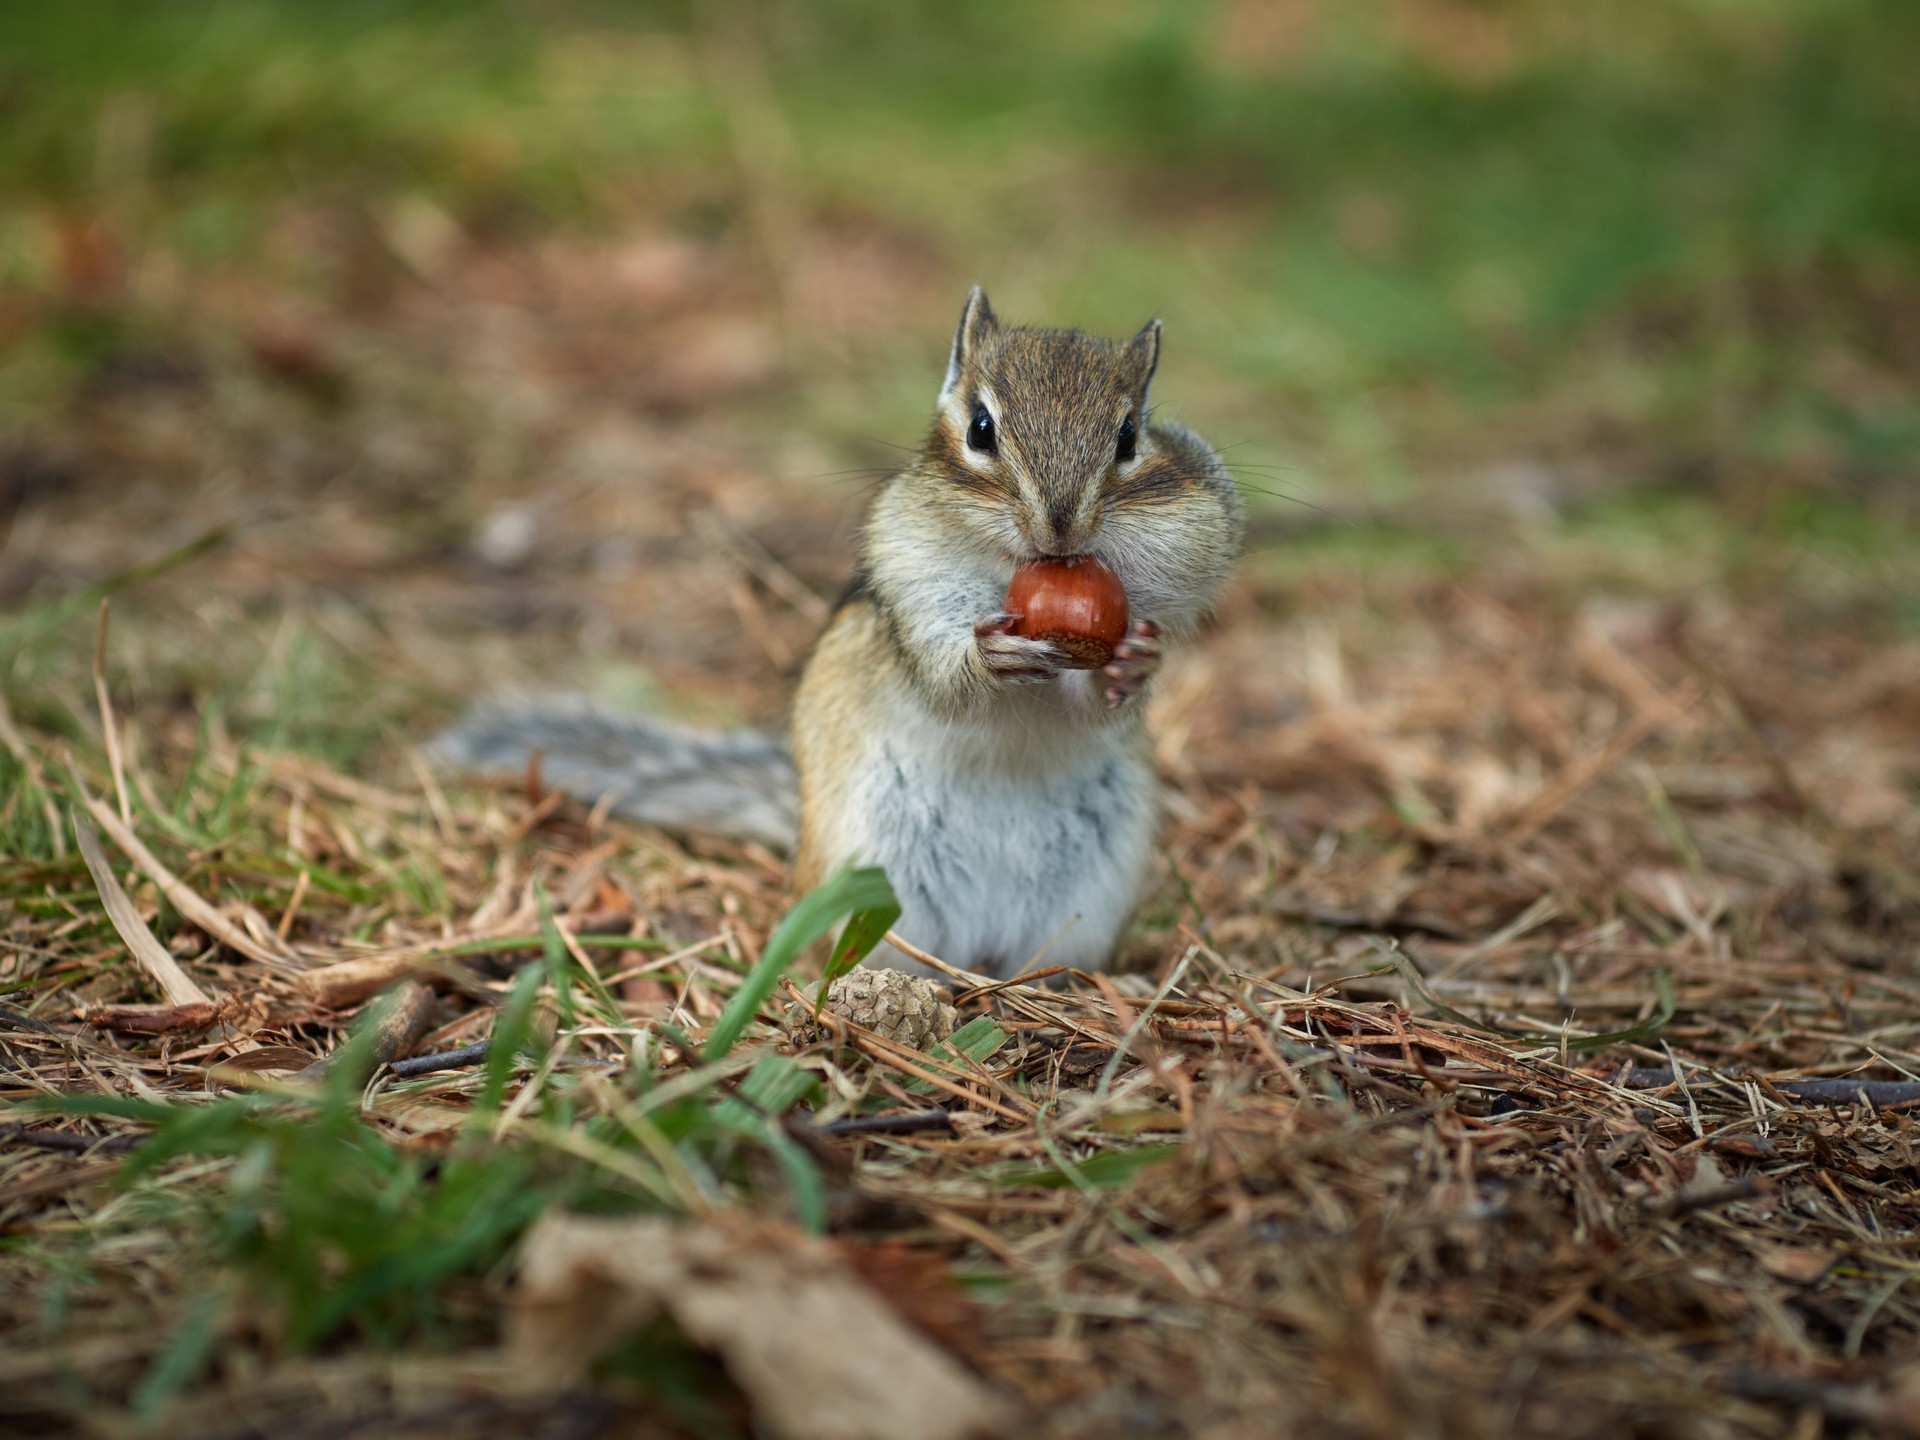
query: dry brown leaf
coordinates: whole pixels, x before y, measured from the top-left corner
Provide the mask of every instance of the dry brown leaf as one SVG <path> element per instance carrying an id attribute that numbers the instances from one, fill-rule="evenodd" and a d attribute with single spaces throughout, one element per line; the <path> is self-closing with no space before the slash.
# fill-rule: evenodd
<path id="1" fill-rule="evenodd" d="M 237 1013 L 239 1007 L 229 998 L 218 1002 L 199 1002 L 179 1005 L 153 1006 L 128 1005 L 101 1007 L 87 1011 L 81 1019 L 90 1026 L 128 1035 L 158 1035 L 180 1030 L 206 1028 Z"/>
<path id="2" fill-rule="evenodd" d="M 868 1242 L 841 1237 L 834 1246 L 854 1272 L 902 1317 L 947 1350 L 978 1364 L 988 1355 L 987 1334 L 978 1303 L 956 1282 L 944 1257 L 899 1240 Z"/>
<path id="3" fill-rule="evenodd" d="M 213 1008 L 213 1002 L 182 969 L 168 950 L 155 937 L 115 875 L 99 843 L 97 835 L 84 816 L 75 811 L 72 821 L 84 860 L 98 890 L 109 919 L 138 962 L 163 993 L 170 1006 Z"/>
<path id="4" fill-rule="evenodd" d="M 75 792 L 90 814 L 139 871 L 148 877 L 186 920 L 231 949 L 283 974 L 297 974 L 301 967 L 288 956 L 268 948 L 199 895 L 153 855 L 128 824 L 124 824 L 112 808 L 88 793 L 70 763 L 68 769 Z M 168 992 L 171 1003 L 187 1003 L 186 999 Z M 271 933 L 255 914 L 264 933 Z M 81 818 L 75 811 L 76 831 Z"/>
<path id="5" fill-rule="evenodd" d="M 664 1308 L 693 1342 L 716 1352 L 751 1401 L 758 1421 L 779 1440 L 953 1440 L 1000 1433 L 1008 1418 L 1006 1405 L 990 1388 L 908 1324 L 851 1270 L 830 1244 L 787 1227 L 756 1223 L 681 1224 L 654 1218 L 609 1219 L 550 1214 L 535 1227 L 521 1252 L 519 1302 L 507 1331 L 511 1368 L 535 1388 L 561 1388 L 579 1381 L 597 1354 Z"/>

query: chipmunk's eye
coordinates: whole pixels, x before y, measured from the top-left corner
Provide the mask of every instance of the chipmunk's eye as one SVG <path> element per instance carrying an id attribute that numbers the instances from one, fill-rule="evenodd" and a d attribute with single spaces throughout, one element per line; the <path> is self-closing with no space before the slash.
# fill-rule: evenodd
<path id="1" fill-rule="evenodd" d="M 1132 417 L 1128 416 L 1121 422 L 1116 439 L 1116 460 L 1120 462 L 1130 461 L 1135 458 L 1137 437 L 1136 427 Z"/>
<path id="2" fill-rule="evenodd" d="M 970 448 L 992 455 L 997 454 L 997 437 L 993 418 L 984 406 L 976 406 L 967 433 L 967 442 Z"/>

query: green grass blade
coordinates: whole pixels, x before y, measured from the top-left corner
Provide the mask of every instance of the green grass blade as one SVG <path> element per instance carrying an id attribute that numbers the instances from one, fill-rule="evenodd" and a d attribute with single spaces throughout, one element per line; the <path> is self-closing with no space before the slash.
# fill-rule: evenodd
<path id="1" fill-rule="evenodd" d="M 819 1170 L 813 1159 L 775 1123 L 769 1121 L 761 1138 L 780 1167 L 788 1185 L 798 1223 L 812 1234 L 825 1234 L 827 1230 L 827 1207 L 825 1189 Z"/>
<path id="2" fill-rule="evenodd" d="M 944 1041 L 930 1048 L 927 1053 L 929 1059 L 964 1066 L 968 1064 L 981 1065 L 1009 1038 L 989 1017 L 982 1015 L 970 1020 Z M 938 1088 L 926 1079 L 917 1078 L 904 1081 L 902 1089 L 915 1094 L 931 1094 Z"/>
<path id="3" fill-rule="evenodd" d="M 1005 1043 L 1009 1035 L 983 1014 L 967 1022 L 946 1039 L 928 1052 L 931 1058 L 950 1060 L 962 1058 L 973 1063 L 982 1063 Z"/>
<path id="4" fill-rule="evenodd" d="M 1059 1165 L 1052 1167 L 1026 1168 L 996 1176 L 993 1184 L 1003 1187 L 1029 1186 L 1056 1187 L 1072 1184 L 1079 1188 L 1111 1188 L 1125 1184 L 1146 1169 L 1172 1158 L 1185 1147 L 1179 1143 L 1160 1143 L 1123 1150 L 1103 1152 L 1084 1161 L 1072 1162 L 1061 1156 Z"/>
<path id="5" fill-rule="evenodd" d="M 776 988 L 782 976 L 807 948 L 844 919 L 850 920 L 839 952 L 849 951 L 849 937 L 855 961 L 864 956 L 900 915 L 900 905 L 883 871 L 874 867 L 842 869 L 798 901 L 776 927 L 761 956 L 714 1025 L 703 1053 L 708 1062 L 726 1056 Z"/>
<path id="6" fill-rule="evenodd" d="M 542 948 L 548 979 L 554 994 L 559 1025 L 563 1031 L 571 1028 L 575 1022 L 571 977 L 573 962 L 554 920 L 549 898 L 543 885 L 535 884 L 535 891 Z"/>
<path id="7" fill-rule="evenodd" d="M 483 1087 L 473 1106 L 470 1128 L 482 1131 L 501 1107 L 506 1088 L 522 1049 L 532 1037 L 532 1010 L 534 999 L 543 976 L 539 967 L 529 966 L 520 973 L 506 1003 L 499 1011 L 490 1039 Z"/>
<path id="8" fill-rule="evenodd" d="M 819 1081 L 790 1057 L 776 1054 L 761 1056 L 736 1090 L 738 1098 L 756 1111 L 769 1116 L 780 1116 L 818 1088 Z"/>
<path id="9" fill-rule="evenodd" d="M 1563 1042 L 1568 1050 L 1583 1052 L 1601 1049 L 1612 1045 L 1644 1041 L 1657 1036 L 1676 1013 L 1677 1003 L 1667 967 L 1656 968 L 1653 976 L 1656 998 L 1655 1012 L 1646 1019 L 1624 1029 L 1587 1036 L 1569 1038 Z"/>
<path id="10" fill-rule="evenodd" d="M 158 1419 L 170 1399 L 184 1387 L 198 1378 L 204 1369 L 218 1337 L 218 1322 L 229 1303 L 229 1296 L 217 1289 L 204 1292 L 194 1300 L 177 1332 L 153 1362 L 135 1390 L 133 1408 L 136 1419 L 143 1428 Z"/>
<path id="11" fill-rule="evenodd" d="M 208 530 L 167 554 L 137 565 L 30 610 L 0 629 L 0 650 L 15 656 L 36 640 L 55 629 L 72 616 L 94 609 L 103 599 L 171 571 L 227 541 L 235 527 L 229 523 Z"/>
<path id="12" fill-rule="evenodd" d="M 852 970 L 878 945 L 901 915 L 902 909 L 881 871 L 881 883 L 886 886 L 887 902 L 855 912 L 848 921 L 824 970 L 815 1005 L 816 1018 L 833 981 Z"/>
<path id="13" fill-rule="evenodd" d="M 1421 974 L 1406 955 L 1374 936 L 1367 936 L 1368 943 L 1389 962 L 1390 968 L 1401 976 L 1422 1000 L 1443 1018 L 1480 1033 L 1508 1039 L 1524 1038 L 1517 1033 L 1474 1019 L 1443 1001 L 1430 990 Z"/>

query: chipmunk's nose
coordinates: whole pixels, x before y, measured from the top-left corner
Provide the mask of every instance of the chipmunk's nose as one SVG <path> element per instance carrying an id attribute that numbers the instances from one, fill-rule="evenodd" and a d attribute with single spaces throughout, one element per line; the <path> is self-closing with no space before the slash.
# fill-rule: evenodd
<path id="1" fill-rule="evenodd" d="M 1056 553 L 1077 553 L 1072 547 L 1072 543 L 1077 537 L 1077 507 L 1072 499 L 1064 497 L 1052 497 L 1048 503 L 1046 517 Z"/>
<path id="2" fill-rule="evenodd" d="M 1092 514 L 1079 497 L 1070 493 L 1043 493 L 1028 496 L 1017 511 L 1017 521 L 1022 537 L 1037 558 L 1065 558 L 1087 553 L 1100 528 L 1100 516 L 1096 508 Z"/>
<path id="3" fill-rule="evenodd" d="M 1029 541 L 1047 556 L 1067 557 L 1086 553 L 1100 530 L 1101 517 L 1097 508 L 1084 506 L 1075 496 L 1048 497 L 1044 507 L 1036 507 L 1027 528 Z"/>

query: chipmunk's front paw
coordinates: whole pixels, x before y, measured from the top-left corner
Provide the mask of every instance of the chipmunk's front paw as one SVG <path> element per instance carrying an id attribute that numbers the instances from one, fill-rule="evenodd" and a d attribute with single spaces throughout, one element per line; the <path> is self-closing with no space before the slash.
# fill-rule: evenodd
<path id="1" fill-rule="evenodd" d="M 1151 621 L 1136 620 L 1130 626 L 1127 634 L 1114 649 L 1112 657 L 1101 671 L 1108 684 L 1104 694 L 1109 706 L 1118 708 L 1132 700 L 1161 666 L 1164 656 L 1158 626 Z"/>
<path id="2" fill-rule="evenodd" d="M 985 616 L 975 622 L 973 629 L 976 647 L 984 667 L 991 676 L 1008 683 L 1025 684 L 1054 679 L 1068 667 L 1071 657 L 1050 642 L 1018 636 L 1010 632 L 1017 616 L 1004 612 Z"/>

